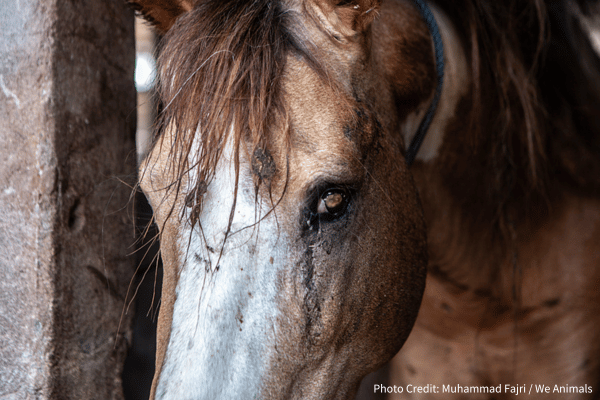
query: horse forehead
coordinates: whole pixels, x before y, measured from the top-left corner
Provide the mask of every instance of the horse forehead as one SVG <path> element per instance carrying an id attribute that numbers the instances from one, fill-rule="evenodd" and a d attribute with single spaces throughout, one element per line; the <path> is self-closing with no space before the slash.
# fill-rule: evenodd
<path id="1" fill-rule="evenodd" d="M 348 126 L 353 124 L 356 117 L 354 101 L 340 89 L 333 85 L 327 85 L 310 66 L 292 56 L 287 60 L 284 78 L 282 83 L 290 113 L 292 133 L 296 151 L 318 157 L 327 158 L 331 156 L 338 156 L 357 157 L 355 145 L 347 134 Z"/>

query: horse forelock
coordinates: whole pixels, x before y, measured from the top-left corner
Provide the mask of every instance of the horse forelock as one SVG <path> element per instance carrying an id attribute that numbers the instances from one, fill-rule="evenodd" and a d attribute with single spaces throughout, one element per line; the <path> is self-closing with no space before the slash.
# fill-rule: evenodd
<path id="1" fill-rule="evenodd" d="M 234 159 L 239 161 L 241 143 L 247 143 L 251 153 L 260 148 L 266 152 L 268 130 L 280 118 L 284 117 L 285 113 L 280 92 L 280 81 L 285 51 L 288 46 L 288 36 L 280 9 L 275 2 L 263 0 L 250 2 L 213 0 L 198 2 L 190 12 L 182 16 L 163 39 L 163 49 L 159 58 L 159 95 L 164 108 L 160 116 L 155 146 L 167 130 L 172 130 L 168 152 L 170 173 L 180 181 L 192 170 L 196 170 L 194 176 L 197 195 L 186 199 L 186 203 L 199 202 L 203 191 L 212 177 L 225 146 L 230 140 L 234 147 Z M 175 190 L 183 189 L 183 185 L 174 185 Z"/>
<path id="2" fill-rule="evenodd" d="M 169 153 L 169 175 L 177 178 L 171 186 L 177 196 L 182 188 L 196 187 L 186 194 L 187 206 L 199 206 L 203 193 L 213 176 L 225 146 L 230 142 L 233 146 L 233 161 L 238 166 L 241 151 L 246 151 L 246 159 L 251 161 L 257 185 L 270 180 L 277 170 L 285 174 L 285 165 L 276 165 L 270 155 L 269 145 L 274 141 L 270 134 L 285 135 L 277 141 L 285 147 L 277 150 L 286 155 L 289 150 L 289 123 L 281 86 L 286 57 L 290 52 L 299 56 L 320 76 L 327 82 L 325 68 L 320 64 L 310 44 L 293 34 L 301 25 L 295 19 L 295 12 L 285 8 L 284 2 L 261 0 L 246 2 L 231 0 L 198 1 L 193 9 L 181 17 L 163 39 L 159 61 L 159 97 L 164 107 L 159 117 L 154 146 L 158 145 L 166 131 L 172 131 L 168 149 L 161 149 Z M 181 186 L 181 180 L 188 177 L 191 170 L 195 170 L 194 181 Z"/>

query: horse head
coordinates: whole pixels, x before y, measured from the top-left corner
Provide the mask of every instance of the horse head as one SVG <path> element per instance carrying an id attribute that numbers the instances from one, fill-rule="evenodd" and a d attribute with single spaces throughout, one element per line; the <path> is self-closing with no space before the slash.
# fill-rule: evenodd
<path id="1" fill-rule="evenodd" d="M 137 8 L 164 33 L 159 66 L 159 93 L 163 108 L 155 144 L 140 169 L 140 185 L 152 205 L 159 230 L 164 273 L 158 328 L 156 372 L 152 390 L 154 398 L 217 399 L 350 398 L 364 376 L 389 361 L 404 343 L 414 323 L 424 289 L 427 254 L 423 215 L 413 180 L 404 159 L 405 128 L 410 115 L 417 115 L 432 97 L 435 72 L 431 40 L 417 8 L 410 2 L 398 2 L 394 20 L 373 25 L 382 3 L 375 0 L 236 1 L 136 0 Z"/>

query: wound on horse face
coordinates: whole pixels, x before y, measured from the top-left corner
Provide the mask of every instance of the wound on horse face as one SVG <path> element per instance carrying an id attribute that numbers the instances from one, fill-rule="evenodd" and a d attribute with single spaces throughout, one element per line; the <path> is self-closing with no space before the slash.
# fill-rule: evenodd
<path id="1" fill-rule="evenodd" d="M 274 161 L 271 155 L 265 150 L 261 148 L 257 148 L 254 152 L 251 164 L 252 172 L 262 181 L 269 181 L 274 175 L 276 171 L 276 166 Z"/>

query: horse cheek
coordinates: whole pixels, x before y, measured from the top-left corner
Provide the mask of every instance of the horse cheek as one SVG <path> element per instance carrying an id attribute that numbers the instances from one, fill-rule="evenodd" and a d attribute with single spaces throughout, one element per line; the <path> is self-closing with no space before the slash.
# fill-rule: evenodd
<path id="1" fill-rule="evenodd" d="M 384 164 L 379 173 L 374 173 L 373 180 L 365 196 L 364 202 L 376 204 L 376 207 L 362 207 L 364 227 L 360 228 L 361 243 L 354 245 L 352 258 L 361 266 L 356 275 L 362 286 L 356 288 L 357 292 L 353 298 L 364 299 L 363 328 L 360 333 L 361 339 L 356 343 L 368 343 L 370 348 L 369 355 L 374 368 L 381 365 L 398 352 L 410 333 L 419 309 L 425 285 L 427 258 L 427 248 L 424 220 L 420 203 L 411 177 L 404 167 L 390 166 L 386 169 Z M 400 174 L 389 174 L 388 171 L 402 169 Z M 383 194 L 381 187 L 389 188 Z"/>

